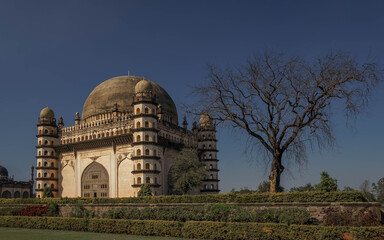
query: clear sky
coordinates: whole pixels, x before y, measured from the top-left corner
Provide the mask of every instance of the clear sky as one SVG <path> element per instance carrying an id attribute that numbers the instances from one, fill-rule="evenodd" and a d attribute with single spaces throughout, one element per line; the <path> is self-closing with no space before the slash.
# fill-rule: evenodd
<path id="1" fill-rule="evenodd" d="M 214 63 L 221 66 L 241 64 L 249 57 L 267 48 L 286 52 L 291 55 L 311 57 L 333 50 L 346 50 L 363 60 L 372 55 L 382 64 L 384 57 L 384 3 L 380 1 L 200 1 L 117 1 L 80 0 L 66 1 L 51 0 L 43 1 L 0 0 L 0 162 L 16 180 L 28 180 L 30 176 L 30 166 L 36 164 L 36 125 L 40 110 L 48 105 L 59 116 L 63 116 L 66 126 L 73 125 L 75 112 L 80 112 L 87 97 L 98 84 L 112 77 L 130 74 L 148 78 L 160 84 L 170 95 L 178 106 L 180 123 L 183 115 L 180 105 L 191 103 L 190 86 L 203 82 L 207 74 L 206 63 Z M 347 128 L 342 115 L 335 115 L 333 124 L 337 138 L 338 146 L 320 154 L 316 151 L 310 154 L 308 164 L 300 169 L 292 165 L 283 174 L 282 184 L 285 188 L 319 182 L 320 171 L 327 171 L 338 180 L 340 189 L 346 185 L 356 188 L 366 179 L 376 181 L 384 176 L 383 142 L 384 128 L 384 86 L 377 89 L 366 113 L 358 118 L 353 128 Z M 224 193 L 234 188 L 247 187 L 253 189 L 269 175 L 264 165 L 243 154 L 244 140 L 225 129 L 219 129 L 220 187 Z M 191 127 L 192 117 L 188 117 Z"/>

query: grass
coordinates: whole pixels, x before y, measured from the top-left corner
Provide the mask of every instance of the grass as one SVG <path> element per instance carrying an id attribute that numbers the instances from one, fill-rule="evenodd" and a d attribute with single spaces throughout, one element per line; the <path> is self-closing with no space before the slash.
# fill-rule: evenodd
<path id="1" fill-rule="evenodd" d="M 72 240 L 147 240 L 181 240 L 186 238 L 161 237 L 151 236 L 122 235 L 116 234 L 93 233 L 89 232 L 60 231 L 56 230 L 27 229 L 19 228 L 0 228 L 0 239 L 9 240 L 65 240 L 71 239 Z"/>

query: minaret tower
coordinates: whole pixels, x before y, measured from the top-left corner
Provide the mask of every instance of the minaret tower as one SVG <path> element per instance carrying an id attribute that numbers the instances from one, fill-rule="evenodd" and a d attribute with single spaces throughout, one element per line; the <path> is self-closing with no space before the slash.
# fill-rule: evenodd
<path id="1" fill-rule="evenodd" d="M 218 152 L 216 144 L 217 143 L 216 136 L 216 131 L 215 126 L 211 117 L 207 114 L 203 114 L 200 119 L 200 127 L 198 130 L 198 147 L 201 154 L 201 161 L 205 164 L 205 168 L 208 170 L 207 177 L 204 181 L 204 184 L 201 192 L 211 194 L 220 192 L 218 184 L 219 183 L 218 174 L 218 163 L 217 154 Z"/>
<path id="2" fill-rule="evenodd" d="M 150 81 L 143 79 L 135 85 L 135 93 L 133 99 L 133 115 L 132 117 L 134 126 L 133 129 L 133 143 L 134 153 L 132 158 L 134 166 L 132 173 L 134 177 L 134 183 L 132 186 L 134 189 L 134 196 L 137 196 L 141 186 L 147 183 L 151 188 L 153 196 L 162 194 L 161 186 L 159 183 L 161 182 L 160 175 L 161 166 L 159 154 L 160 154 L 159 148 L 157 143 L 158 139 L 157 116 L 156 97 L 153 93 L 153 88 Z"/>
<path id="3" fill-rule="evenodd" d="M 44 196 L 43 195 L 44 187 L 49 187 L 52 189 L 54 197 L 58 197 L 58 162 L 56 154 L 54 148 L 54 146 L 58 144 L 58 134 L 57 130 L 56 121 L 53 110 L 47 107 L 41 111 L 37 126 L 38 130 L 37 141 L 38 141 L 37 150 L 37 164 L 36 171 L 37 169 L 36 184 L 36 197 L 40 198 Z"/>

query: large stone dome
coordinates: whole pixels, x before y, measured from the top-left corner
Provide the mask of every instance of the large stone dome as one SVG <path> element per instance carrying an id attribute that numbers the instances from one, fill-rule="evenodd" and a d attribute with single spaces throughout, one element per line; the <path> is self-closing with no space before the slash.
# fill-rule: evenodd
<path id="1" fill-rule="evenodd" d="M 115 108 L 116 103 L 119 112 L 132 112 L 132 102 L 136 84 L 144 79 L 143 77 L 127 76 L 119 76 L 107 80 L 98 85 L 91 93 L 86 100 L 83 107 L 82 120 L 85 121 L 90 117 L 105 113 L 111 113 Z M 160 86 L 151 80 L 145 79 L 145 81 L 150 83 L 153 92 L 156 96 L 157 103 L 162 105 L 164 114 L 170 115 L 173 124 L 178 124 L 178 119 L 177 110 L 173 101 L 167 92 Z M 149 88 L 146 85 L 145 89 Z"/>
<path id="2" fill-rule="evenodd" d="M 0 178 L 3 178 L 8 177 L 8 172 L 6 168 L 2 166 L 0 166 Z"/>

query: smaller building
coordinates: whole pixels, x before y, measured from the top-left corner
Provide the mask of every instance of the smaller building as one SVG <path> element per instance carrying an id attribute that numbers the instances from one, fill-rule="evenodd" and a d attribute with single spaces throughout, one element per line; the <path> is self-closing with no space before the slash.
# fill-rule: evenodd
<path id="1" fill-rule="evenodd" d="M 34 168 L 32 165 L 31 170 L 31 180 L 27 182 L 21 181 L 14 181 L 14 179 L 8 176 L 8 172 L 6 168 L 2 166 L 0 166 L 0 198 L 32 198 L 33 196 L 33 183 L 34 185 L 33 176 L 33 172 Z"/>

